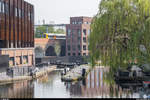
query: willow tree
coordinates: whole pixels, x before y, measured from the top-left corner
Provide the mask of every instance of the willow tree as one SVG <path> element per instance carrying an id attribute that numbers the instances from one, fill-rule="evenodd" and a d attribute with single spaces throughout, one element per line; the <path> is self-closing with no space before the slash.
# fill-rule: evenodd
<path id="1" fill-rule="evenodd" d="M 101 60 L 103 65 L 111 66 L 111 68 L 115 68 L 115 69 L 120 66 L 121 67 L 126 68 L 127 65 L 132 62 L 136 62 L 139 64 L 150 63 L 150 0 L 101 0 L 99 7 L 99 11 L 95 17 L 94 16 L 93 21 L 91 25 L 91 32 L 89 40 L 90 40 L 90 46 L 89 46 L 91 57 L 92 64 L 94 65 L 96 61 Z"/>

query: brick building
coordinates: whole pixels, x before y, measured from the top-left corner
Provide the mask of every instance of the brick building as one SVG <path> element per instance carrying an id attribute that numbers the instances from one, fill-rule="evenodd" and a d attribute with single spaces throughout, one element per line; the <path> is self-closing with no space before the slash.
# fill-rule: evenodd
<path id="1" fill-rule="evenodd" d="M 9 57 L 9 61 L 8 64 L 10 67 L 13 66 L 30 66 L 34 65 L 34 9 L 33 5 L 30 4 L 23 0 L 0 0 L 0 56 L 3 55 L 3 56 L 5 55 Z M 1 61 L 0 63 L 1 65 Z"/>
<path id="2" fill-rule="evenodd" d="M 90 26 L 92 19 L 91 17 L 71 17 L 70 20 L 70 24 L 66 25 L 67 34 L 66 39 L 66 55 L 69 56 L 87 56 L 89 55 L 88 46 L 89 45 L 88 40 L 88 36 L 90 33 Z"/>

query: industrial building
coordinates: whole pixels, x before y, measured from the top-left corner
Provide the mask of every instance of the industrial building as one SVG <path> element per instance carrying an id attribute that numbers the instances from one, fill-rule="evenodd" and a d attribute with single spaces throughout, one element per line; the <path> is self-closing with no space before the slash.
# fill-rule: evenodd
<path id="1" fill-rule="evenodd" d="M 5 66 L 8 65 L 9 67 L 18 66 L 30 66 L 34 65 L 34 9 L 33 5 L 32 5 L 27 2 L 23 0 L 0 0 L 0 57 L 6 58 L 9 57 L 8 60 L 0 61 L 0 67 L 1 65 Z"/>
<path id="2" fill-rule="evenodd" d="M 89 47 L 88 37 L 90 33 L 90 26 L 92 19 L 91 17 L 71 17 L 70 20 L 70 24 L 66 25 L 67 34 L 66 39 L 66 55 L 69 56 L 77 56 L 75 57 L 82 56 L 88 56 L 89 54 L 88 45 Z"/>

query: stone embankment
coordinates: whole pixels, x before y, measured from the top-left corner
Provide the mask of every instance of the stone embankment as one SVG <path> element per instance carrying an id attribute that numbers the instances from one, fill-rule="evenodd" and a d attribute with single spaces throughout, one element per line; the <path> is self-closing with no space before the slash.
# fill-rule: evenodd
<path id="1" fill-rule="evenodd" d="M 70 71 L 65 74 L 67 75 L 64 75 L 61 77 L 62 81 L 71 82 L 75 81 L 79 81 L 86 77 L 91 70 L 92 68 L 90 66 L 86 65 L 81 65 L 83 66 L 78 66 L 73 69 Z M 85 69 L 85 76 L 83 76 L 83 69 Z"/>
<path id="2" fill-rule="evenodd" d="M 3 84 L 12 83 L 16 81 L 29 80 L 31 80 L 42 76 L 56 69 L 57 68 L 54 64 L 54 66 L 51 66 L 42 68 L 37 72 L 33 75 L 31 76 L 19 76 L 11 77 L 6 74 L 6 72 L 0 73 L 0 84 Z"/>

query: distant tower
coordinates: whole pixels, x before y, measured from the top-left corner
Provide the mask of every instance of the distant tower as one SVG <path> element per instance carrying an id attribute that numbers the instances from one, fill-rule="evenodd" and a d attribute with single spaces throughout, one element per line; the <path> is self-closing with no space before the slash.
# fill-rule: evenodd
<path id="1" fill-rule="evenodd" d="M 45 20 L 43 20 L 43 25 L 45 25 Z"/>

